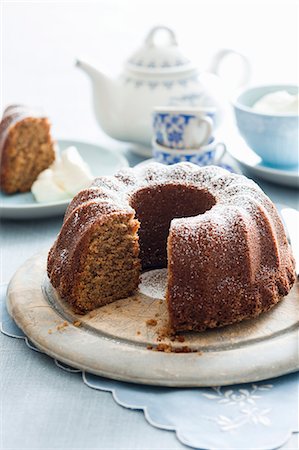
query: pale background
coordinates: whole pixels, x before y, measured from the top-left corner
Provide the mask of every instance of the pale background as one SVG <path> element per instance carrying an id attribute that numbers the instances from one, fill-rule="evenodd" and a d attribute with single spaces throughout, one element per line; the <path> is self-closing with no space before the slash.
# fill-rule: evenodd
<path id="1" fill-rule="evenodd" d="M 97 127 L 91 106 L 91 88 L 89 80 L 85 74 L 74 67 L 76 56 L 87 56 L 97 61 L 99 67 L 110 74 L 117 75 L 123 62 L 140 44 L 151 27 L 157 24 L 164 24 L 176 30 L 179 43 L 184 51 L 203 71 L 208 67 L 213 54 L 221 47 L 233 48 L 247 55 L 252 65 L 252 83 L 295 82 L 298 78 L 298 3 L 294 1 L 275 1 L 177 0 L 114 0 L 54 2 L 2 1 L 2 107 L 10 103 L 21 102 L 43 107 L 52 120 L 56 137 L 77 138 L 104 143 L 109 142 Z M 235 74 L 229 74 L 227 64 L 223 69 L 227 78 Z"/>
<path id="2" fill-rule="evenodd" d="M 25 103 L 42 107 L 52 120 L 56 137 L 86 140 L 113 147 L 123 147 L 103 134 L 97 126 L 91 108 L 91 92 L 88 78 L 73 66 L 76 56 L 89 56 L 98 61 L 98 65 L 109 73 L 117 75 L 123 61 L 139 44 L 149 29 L 158 23 L 168 25 L 176 30 L 179 42 L 188 55 L 203 69 L 207 67 L 214 52 L 221 47 L 231 47 L 247 55 L 253 67 L 253 83 L 294 82 L 298 81 L 298 2 L 284 1 L 170 0 L 113 0 L 70 2 L 18 2 L 0 0 L 1 8 L 1 88 L 0 109 L 10 103 Z M 78 376 L 65 373 L 55 367 L 51 359 L 31 351 L 20 341 L 1 336 L 1 362 L 2 414 L 1 419 L 2 433 L 0 447 L 6 450 L 69 449 L 165 450 L 186 448 L 176 440 L 174 433 L 158 430 L 147 424 L 141 412 L 126 410 L 115 404 L 110 394 L 91 390 L 84 385 Z M 5 221 L 1 224 L 2 252 L 1 272 L 3 282 L 7 282 L 20 264 L 37 251 L 50 246 L 61 225 L 61 217 L 43 220 L 22 222 Z M 295 205 L 296 192 L 263 182 L 263 188 L 276 201 Z M 297 449 L 295 436 L 286 448 Z M 226 76 L 235 75 L 226 72 Z"/>

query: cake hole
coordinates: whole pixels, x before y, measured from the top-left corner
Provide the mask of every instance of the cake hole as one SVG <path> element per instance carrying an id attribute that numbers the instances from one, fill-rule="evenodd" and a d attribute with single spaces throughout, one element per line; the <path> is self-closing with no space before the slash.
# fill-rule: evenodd
<path id="1" fill-rule="evenodd" d="M 141 189 L 132 196 L 130 203 L 136 212 L 136 217 L 140 223 L 140 228 L 138 232 L 140 249 L 140 256 L 143 269 L 158 268 L 162 268 L 167 267 L 167 241 L 171 219 L 178 218 L 196 216 L 204 213 L 215 205 L 216 201 L 213 195 L 206 190 L 200 189 L 194 186 L 188 186 L 173 184 L 168 184 L 164 186 L 157 186 Z"/>

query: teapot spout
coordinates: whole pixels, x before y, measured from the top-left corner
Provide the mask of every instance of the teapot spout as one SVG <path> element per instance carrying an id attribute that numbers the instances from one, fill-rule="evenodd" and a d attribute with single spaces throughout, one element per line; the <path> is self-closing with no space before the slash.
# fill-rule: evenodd
<path id="1" fill-rule="evenodd" d="M 92 63 L 79 59 L 77 59 L 75 63 L 76 67 L 80 68 L 82 70 L 90 77 L 92 81 L 95 81 L 101 73 L 97 68 L 97 67 L 92 64 Z"/>
<path id="2" fill-rule="evenodd" d="M 93 98 L 94 108 L 97 120 L 102 129 L 110 136 L 114 138 L 118 138 L 119 123 L 118 122 L 118 107 L 121 91 L 118 81 L 111 79 L 100 71 L 97 67 L 90 63 L 77 58 L 76 66 L 86 72 L 92 81 L 93 91 Z"/>

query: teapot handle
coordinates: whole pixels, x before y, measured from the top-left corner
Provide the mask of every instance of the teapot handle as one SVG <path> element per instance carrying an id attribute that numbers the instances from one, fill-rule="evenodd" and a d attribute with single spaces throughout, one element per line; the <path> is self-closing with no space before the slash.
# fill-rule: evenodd
<path id="1" fill-rule="evenodd" d="M 242 62 L 243 70 L 243 75 L 240 80 L 237 87 L 241 87 L 249 83 L 249 81 L 251 77 L 251 66 L 249 60 L 242 54 L 234 50 L 230 49 L 220 49 L 214 56 L 209 71 L 219 76 L 220 68 L 223 61 L 226 57 L 232 54 L 237 55 L 241 58 Z"/>
<path id="2" fill-rule="evenodd" d="M 148 46 L 152 47 L 156 46 L 155 40 L 156 34 L 160 32 L 162 30 L 166 31 L 168 34 L 169 45 L 177 45 L 177 41 L 176 36 L 173 30 L 166 26 L 160 25 L 153 27 L 148 34 L 145 40 L 145 42 Z"/>

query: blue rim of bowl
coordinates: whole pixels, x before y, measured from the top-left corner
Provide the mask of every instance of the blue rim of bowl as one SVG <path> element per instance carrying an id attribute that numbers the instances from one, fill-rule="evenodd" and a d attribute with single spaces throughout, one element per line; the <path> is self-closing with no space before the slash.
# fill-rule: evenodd
<path id="1" fill-rule="evenodd" d="M 299 93 L 299 86 L 295 84 L 275 84 L 271 85 L 258 85 L 245 89 L 239 90 L 231 102 L 234 108 L 259 116 L 273 117 L 290 118 L 298 118 L 299 114 L 292 114 L 270 113 L 272 114 L 254 111 L 252 107 L 249 107 L 244 105 L 238 101 L 240 96 L 246 92 L 253 91 L 257 89 L 264 88 L 277 88 L 277 90 L 285 89 L 290 88 L 297 88 Z"/>

